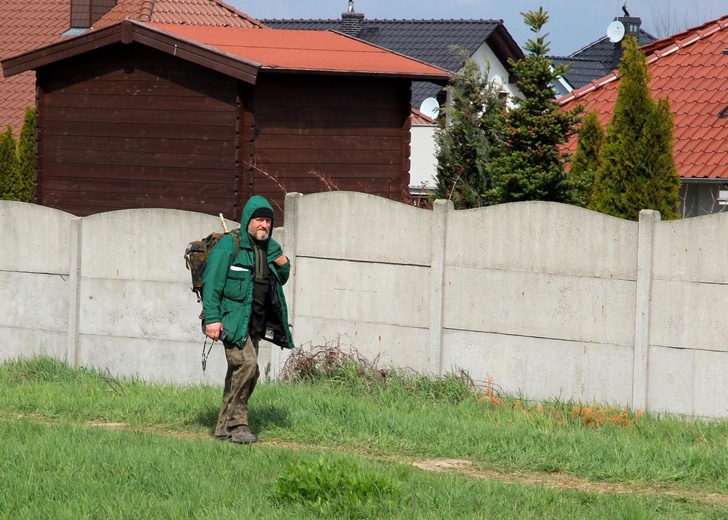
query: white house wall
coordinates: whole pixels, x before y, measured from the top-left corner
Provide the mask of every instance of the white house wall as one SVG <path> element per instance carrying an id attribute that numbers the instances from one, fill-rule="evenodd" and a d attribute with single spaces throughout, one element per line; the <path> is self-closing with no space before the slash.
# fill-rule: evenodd
<path id="1" fill-rule="evenodd" d="M 505 64 L 498 59 L 487 44 L 484 42 L 472 56 L 472 59 L 479 65 L 482 71 L 489 66 L 489 73 L 488 77 L 491 81 L 496 80 L 508 92 L 510 96 L 523 97 L 516 85 L 509 83 L 509 74 Z"/>
<path id="2" fill-rule="evenodd" d="M 431 189 L 435 187 L 437 168 L 435 133 L 436 129 L 436 125 L 412 125 L 410 132 L 411 137 L 410 176 L 410 187 L 414 189 Z"/>

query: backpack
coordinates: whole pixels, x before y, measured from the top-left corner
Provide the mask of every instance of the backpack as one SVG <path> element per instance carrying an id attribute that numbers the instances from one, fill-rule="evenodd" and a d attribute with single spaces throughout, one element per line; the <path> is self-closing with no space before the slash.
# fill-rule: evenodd
<path id="1" fill-rule="evenodd" d="M 190 242 L 187 246 L 184 255 L 187 269 L 191 272 L 192 285 L 191 290 L 196 294 L 198 302 L 202 303 L 203 299 L 203 280 L 204 272 L 209 254 L 213 247 L 226 235 L 231 235 L 233 239 L 235 247 L 236 258 L 240 250 L 240 229 L 231 230 L 223 233 L 213 232 L 203 239 Z M 204 321 L 204 309 L 200 315 L 200 319 Z"/>

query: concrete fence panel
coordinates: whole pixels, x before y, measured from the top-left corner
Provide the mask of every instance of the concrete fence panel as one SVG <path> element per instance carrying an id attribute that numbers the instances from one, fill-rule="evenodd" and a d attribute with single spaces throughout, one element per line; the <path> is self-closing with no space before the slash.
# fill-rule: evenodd
<path id="1" fill-rule="evenodd" d="M 353 348 L 382 365 L 407 367 L 429 375 L 465 370 L 476 380 L 490 381 L 507 392 L 538 400 L 553 398 L 621 405 L 703 417 L 728 417 L 728 320 L 723 319 L 728 272 L 728 215 L 720 214 L 662 223 L 658 212 L 642 211 L 639 222 L 630 222 L 559 204 L 533 201 L 457 212 L 449 201 L 436 201 L 431 212 L 362 193 L 334 192 L 309 195 L 286 195 L 286 228 L 273 230 L 294 265 L 286 291 L 295 344 L 304 348 L 327 343 Z M 184 384 L 221 384 L 226 367 L 221 346 L 213 347 L 204 375 L 199 364 L 204 340 L 197 317 L 201 308 L 190 289 L 190 277 L 182 259 L 186 244 L 221 228 L 218 217 L 165 209 L 143 209 L 104 213 L 83 218 L 29 204 L 0 202 L 0 238 L 6 247 L 0 258 L 0 287 L 6 296 L 0 304 L 0 359 L 44 353 L 80 365 L 107 369 L 113 374 Z M 285 362 L 287 352 L 262 343 L 260 369 L 276 378 Z"/>
<path id="2" fill-rule="evenodd" d="M 79 289 L 79 328 L 78 361 L 84 365 L 105 366 L 114 373 L 138 376 L 147 379 L 194 381 L 199 370 L 200 343 L 203 339 L 198 324 L 192 318 L 200 308 L 189 289 L 189 277 L 182 258 L 186 242 L 222 228 L 214 217 L 186 212 L 139 209 L 97 214 L 83 219 L 81 230 L 82 241 Z"/>
<path id="3" fill-rule="evenodd" d="M 634 335 L 637 224 L 608 217 L 578 208 L 554 203 L 530 202 L 455 212 L 448 219 L 444 296 L 444 371 L 466 368 L 475 379 L 493 381 L 510 394 L 522 393 L 537 399 L 552 397 L 588 401 L 607 394 L 617 403 L 628 404 L 631 396 L 632 366 L 631 354 Z"/>
<path id="4" fill-rule="evenodd" d="M 326 192 L 303 196 L 299 202 L 295 220 L 298 240 L 297 247 L 297 256 L 408 265 L 429 265 L 431 254 L 431 241 L 430 230 L 432 213 L 374 195 L 352 192 Z M 285 221 L 290 224 L 288 212 Z"/>
<path id="5" fill-rule="evenodd" d="M 304 196 L 298 203 L 295 217 L 287 211 L 286 224 L 296 228 L 296 249 L 295 316 L 294 339 L 317 345 L 337 343 L 352 347 L 369 358 L 378 357 L 382 364 L 410 367 L 419 371 L 427 368 L 430 301 L 429 285 L 431 254 L 430 230 L 432 213 L 367 194 L 331 192 Z"/>
<path id="6" fill-rule="evenodd" d="M 0 299 L 0 326 L 2 359 L 39 354 L 45 354 L 62 359 L 66 358 L 68 335 L 69 305 L 69 286 L 71 282 L 71 260 L 76 251 L 76 241 L 72 234 L 72 224 L 76 217 L 61 211 L 34 205 L 8 201 L 0 201 L 0 240 L 4 246 L 0 258 L 0 287 L 4 296 Z"/>
<path id="7" fill-rule="evenodd" d="M 728 214 L 722 213 L 677 221 L 659 223 L 655 233 L 655 263 L 652 296 L 652 305 L 649 362 L 650 360 L 649 403 L 652 408 L 669 410 L 688 415 L 711 416 L 728 415 L 728 321 L 725 316 L 728 287 L 728 270 L 725 263 L 728 258 Z"/>

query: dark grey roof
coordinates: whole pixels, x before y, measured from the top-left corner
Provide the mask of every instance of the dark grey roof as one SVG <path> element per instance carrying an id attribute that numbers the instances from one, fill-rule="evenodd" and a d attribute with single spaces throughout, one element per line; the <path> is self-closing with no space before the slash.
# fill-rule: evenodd
<path id="1" fill-rule="evenodd" d="M 621 42 L 615 43 L 610 42 L 607 36 L 605 36 L 594 42 L 571 54 L 570 57 L 577 58 L 600 61 L 606 63 L 613 59 L 615 47 L 621 48 Z M 656 41 L 656 38 L 644 30 L 640 29 L 638 35 L 638 41 L 640 47 Z"/>
<path id="2" fill-rule="evenodd" d="M 485 42 L 506 67 L 508 58 L 521 59 L 523 55 L 521 49 L 505 28 L 501 20 L 391 20 L 363 19 L 361 29 L 353 36 L 373 44 L 437 66 L 452 72 L 459 70 L 461 63 L 458 52 L 453 46 L 465 49 L 470 56 Z M 281 29 L 316 30 L 332 30 L 347 32 L 343 21 L 339 19 L 319 20 L 266 19 L 260 21 L 267 27 Z M 425 98 L 435 96 L 442 88 L 430 83 L 414 83 L 412 90 L 412 103 L 416 108 Z"/>
<path id="3" fill-rule="evenodd" d="M 606 69 L 603 63 L 599 61 L 567 57 L 551 57 L 552 62 L 556 65 L 570 65 L 569 69 L 564 78 L 570 84 L 573 89 L 581 88 L 595 79 L 606 76 L 611 71 Z"/>
<path id="4" fill-rule="evenodd" d="M 261 19 L 260 22 L 267 27 L 277 29 L 315 30 L 323 30 L 321 31 L 332 30 L 341 31 L 342 27 L 342 20 L 338 19 L 314 19 L 310 20 L 304 19 Z"/>
<path id="5" fill-rule="evenodd" d="M 564 78 L 574 89 L 581 88 L 593 80 L 601 78 L 618 68 L 622 53 L 621 42 L 612 43 L 606 35 L 566 57 L 550 57 L 555 64 L 571 64 L 569 71 Z M 640 28 L 637 33 L 639 46 L 643 46 L 655 42 L 656 38 Z"/>

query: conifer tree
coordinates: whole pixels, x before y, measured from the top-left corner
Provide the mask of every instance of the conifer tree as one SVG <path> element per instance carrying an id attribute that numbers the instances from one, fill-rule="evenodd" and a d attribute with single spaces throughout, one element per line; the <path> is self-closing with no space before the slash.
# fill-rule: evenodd
<path id="1" fill-rule="evenodd" d="M 36 119 L 35 114 L 35 109 L 31 108 L 27 108 L 25 112 L 24 122 L 22 127 L 18 144 L 18 169 L 22 185 L 22 189 L 19 200 L 26 202 L 32 202 L 34 195 L 35 167 L 35 155 L 36 151 L 35 140 Z"/>
<path id="2" fill-rule="evenodd" d="M 7 200 L 17 200 L 17 190 L 19 182 L 18 178 L 17 157 L 16 142 L 12 132 L 12 128 L 9 125 L 4 133 L 0 134 L 0 199 Z"/>
<path id="3" fill-rule="evenodd" d="M 605 132 L 599 120 L 596 112 L 590 112 L 583 119 L 578 134 L 577 148 L 570 166 L 569 176 L 575 188 L 576 204 L 586 208 L 591 202 L 595 175 L 600 165 L 600 154 L 605 138 Z"/>
<path id="4" fill-rule="evenodd" d="M 636 38 L 629 36 L 623 40 L 624 53 L 619 68 L 620 84 L 612 118 L 607 128 L 607 134 L 601 157 L 601 164 L 596 174 L 591 208 L 610 215 L 631 220 L 638 220 L 641 209 L 654 209 L 660 211 L 664 219 L 675 219 L 678 215 L 680 181 L 673 157 L 673 124 L 667 99 L 656 102 L 651 98 L 648 86 L 649 79 L 646 58 L 640 50 Z"/>
<path id="5" fill-rule="evenodd" d="M 643 138 L 640 143 L 646 181 L 647 185 L 642 192 L 644 198 L 640 205 L 646 208 L 659 210 L 663 220 L 671 220 L 679 218 L 679 194 L 681 183 L 678 170 L 674 160 L 674 131 L 673 118 L 668 100 L 664 98 L 658 100 L 646 119 Z"/>
<path id="6" fill-rule="evenodd" d="M 488 80 L 489 69 L 482 70 L 477 63 L 461 51 L 463 67 L 454 75 L 446 89 L 451 95 L 451 104 L 442 108 L 444 116 L 440 118 L 435 136 L 437 151 L 437 172 L 436 197 L 452 200 L 456 208 L 472 208 L 496 203 L 495 194 L 496 185 L 492 171 L 492 158 L 497 155 L 501 142 L 499 134 L 499 121 L 505 109 L 505 103 L 500 97 L 500 87 L 494 82 Z"/>
<path id="7" fill-rule="evenodd" d="M 515 107 L 507 112 L 505 127 L 505 152 L 496 159 L 495 173 L 499 181 L 499 201 L 504 202 L 534 200 L 544 200 L 571 203 L 574 199 L 574 190 L 564 168 L 565 160 L 560 148 L 575 130 L 582 108 L 578 107 L 568 112 L 560 111 L 554 99 L 556 94 L 551 83 L 568 70 L 563 66 L 554 66 L 548 55 L 549 47 L 545 37 L 549 35 L 541 32 L 549 17 L 542 7 L 537 12 L 529 11 L 522 14 L 525 22 L 536 35 L 535 39 L 528 40 L 524 47 L 528 53 L 524 59 L 517 62 L 509 60 L 519 88 L 525 98 L 514 100 Z"/>

